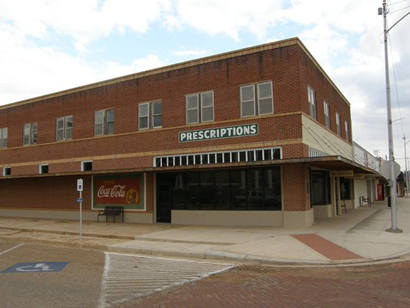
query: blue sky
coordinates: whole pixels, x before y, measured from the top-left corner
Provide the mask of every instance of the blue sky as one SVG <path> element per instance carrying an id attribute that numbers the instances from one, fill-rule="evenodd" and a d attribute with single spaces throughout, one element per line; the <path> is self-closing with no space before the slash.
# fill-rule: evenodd
<path id="1" fill-rule="evenodd" d="M 277 40 L 298 36 L 351 103 L 354 139 L 371 152 L 378 150 L 383 157 L 387 152 L 382 23 L 382 17 L 377 15 L 377 10 L 383 0 L 256 0 L 252 1 L 232 0 L 147 0 L 0 0 L 0 105 L 152 68 Z M 405 119 L 394 122 L 395 148 L 397 160 L 401 163 L 403 148 L 401 137 L 405 135 L 410 139 L 410 66 L 410 15 L 393 29 L 390 36 L 391 70 L 393 97 L 393 119 Z M 390 12 L 389 17 L 390 24 L 410 10 L 410 0 L 390 0 L 389 5 Z"/>

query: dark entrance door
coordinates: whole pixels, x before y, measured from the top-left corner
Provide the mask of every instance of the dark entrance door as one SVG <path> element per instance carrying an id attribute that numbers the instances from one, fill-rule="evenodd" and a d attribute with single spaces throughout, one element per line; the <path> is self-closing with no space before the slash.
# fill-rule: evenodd
<path id="1" fill-rule="evenodd" d="M 173 193 L 172 195 L 173 181 L 174 176 L 171 174 L 157 174 L 156 183 L 157 181 L 157 201 L 156 222 L 162 222 L 171 223 L 171 212 Z"/>

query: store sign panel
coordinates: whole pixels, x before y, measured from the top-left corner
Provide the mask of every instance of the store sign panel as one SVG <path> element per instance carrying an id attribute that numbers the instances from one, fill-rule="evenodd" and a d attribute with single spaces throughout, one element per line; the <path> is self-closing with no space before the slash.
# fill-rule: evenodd
<path id="1" fill-rule="evenodd" d="M 144 174 L 134 174 L 130 175 L 110 176 L 94 176 L 93 195 L 94 203 L 93 207 L 98 209 L 103 208 L 106 206 L 122 206 L 126 209 L 132 209 L 143 210 L 145 209 L 144 196 Z"/>
<path id="2" fill-rule="evenodd" d="M 183 142 L 200 141 L 216 139 L 242 137 L 258 135 L 258 124 L 244 124 L 246 125 L 241 125 L 226 127 L 212 128 L 200 130 L 189 131 L 183 132 L 179 132 L 179 142 Z"/>

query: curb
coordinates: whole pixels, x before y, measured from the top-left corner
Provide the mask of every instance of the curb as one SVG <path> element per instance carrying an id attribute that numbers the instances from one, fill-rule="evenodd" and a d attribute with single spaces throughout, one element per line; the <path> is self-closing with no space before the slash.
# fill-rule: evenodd
<path id="1" fill-rule="evenodd" d="M 71 235 L 78 236 L 80 232 L 62 231 L 56 231 L 36 229 L 24 228 L 20 228 L 6 227 L 0 226 L 1 231 L 2 230 L 10 230 L 24 232 L 28 232 L 47 233 L 52 234 Z M 135 240 L 135 236 L 117 235 L 108 235 L 92 233 L 84 233 L 83 231 L 82 236 L 83 236 L 99 238 L 120 239 Z"/>

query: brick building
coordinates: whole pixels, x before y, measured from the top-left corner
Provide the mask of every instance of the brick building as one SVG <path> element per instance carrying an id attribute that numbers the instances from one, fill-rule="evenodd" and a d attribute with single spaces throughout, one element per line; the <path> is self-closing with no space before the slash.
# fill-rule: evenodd
<path id="1" fill-rule="evenodd" d="M 294 227 L 311 225 L 316 217 L 329 217 L 341 214 L 342 200 L 352 200 L 346 190 L 351 190 L 351 180 L 355 173 L 372 173 L 370 169 L 353 162 L 350 108 L 349 103 L 298 38 L 285 40 L 172 65 L 26 100 L 0 107 L 0 165 L 2 172 L 0 179 L 0 216 L 41 217 L 75 219 L 78 214 L 76 178 L 84 178 L 84 202 L 86 219 L 95 220 L 99 209 L 107 205 L 125 206 L 125 221 L 146 223 L 167 222 L 179 224 L 254 225 Z"/>

